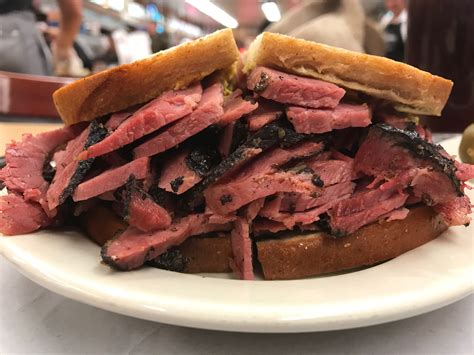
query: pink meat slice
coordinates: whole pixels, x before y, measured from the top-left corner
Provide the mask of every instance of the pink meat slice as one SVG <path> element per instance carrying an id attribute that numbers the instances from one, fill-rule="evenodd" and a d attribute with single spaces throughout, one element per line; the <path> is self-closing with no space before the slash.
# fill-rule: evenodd
<path id="1" fill-rule="evenodd" d="M 234 214 L 223 215 L 217 214 L 216 214 L 207 207 L 206 206 L 204 213 L 205 215 L 208 219 L 210 224 L 226 224 L 234 221 L 238 217 Z"/>
<path id="2" fill-rule="evenodd" d="M 254 275 L 252 261 L 252 242 L 250 238 L 250 228 L 249 223 L 246 218 L 240 217 L 234 222 L 234 227 L 231 233 L 231 243 L 233 254 L 233 258 L 229 263 L 231 268 L 238 277 L 243 280 L 254 280 Z"/>
<path id="3" fill-rule="evenodd" d="M 245 209 L 245 215 L 248 221 L 251 222 L 256 218 L 260 211 L 263 207 L 265 203 L 265 198 L 260 198 L 250 203 Z"/>
<path id="4" fill-rule="evenodd" d="M 105 244 L 101 252 L 102 257 L 105 263 L 119 270 L 131 270 L 141 267 L 145 262 L 153 259 L 164 253 L 173 246 L 179 245 L 191 236 L 217 231 L 226 231 L 230 227 L 226 224 L 210 224 L 207 216 L 203 214 L 192 214 L 175 221 L 168 229 L 152 232 L 144 232 L 130 226 L 126 231 L 114 239 Z"/>
<path id="5" fill-rule="evenodd" d="M 323 182 L 324 186 L 328 186 L 345 182 L 351 181 L 352 177 L 353 165 L 353 161 L 333 160 L 321 161 L 317 159 L 309 160 L 304 163 L 313 170 L 315 174 L 319 176 L 320 180 Z"/>
<path id="6" fill-rule="evenodd" d="M 470 221 L 470 217 L 469 216 L 472 211 L 471 209 L 472 205 L 468 197 L 465 194 L 464 196 L 455 198 L 443 203 L 434 206 L 435 211 L 441 215 L 447 225 L 451 226 L 462 225 L 469 225 Z"/>
<path id="7" fill-rule="evenodd" d="M 312 195 L 308 195 L 295 193 L 283 193 L 283 199 L 281 202 L 280 211 L 293 212 L 302 212 L 321 205 L 326 204 L 343 195 L 351 195 L 355 189 L 355 184 L 349 181 L 346 181 L 329 186 L 324 187 L 320 193 L 316 193 Z"/>
<path id="8" fill-rule="evenodd" d="M 455 161 L 456 171 L 455 176 L 461 181 L 467 181 L 471 179 L 474 179 L 474 165 L 458 162 L 460 161 Z"/>
<path id="9" fill-rule="evenodd" d="M 231 232 L 231 243 L 233 254 L 233 259 L 228 262 L 230 266 L 236 276 L 243 280 L 253 280 L 254 278 L 252 250 L 252 242 L 250 236 L 250 230 L 254 220 L 257 216 L 259 212 L 263 207 L 265 203 L 265 198 L 260 198 L 248 204 L 241 212 L 242 216 L 237 218 L 234 222 L 232 231 Z"/>
<path id="10" fill-rule="evenodd" d="M 252 232 L 254 236 L 263 235 L 261 234 L 270 233 L 277 233 L 281 231 L 289 229 L 281 222 L 273 221 L 268 219 L 262 218 L 258 218 L 260 219 L 255 220 L 252 225 Z"/>
<path id="11" fill-rule="evenodd" d="M 80 164 L 83 163 L 78 157 L 80 153 L 84 151 L 87 142 L 92 130 L 99 130 L 98 126 L 93 122 L 77 137 L 69 141 L 64 151 L 64 152 L 55 155 L 56 161 L 56 173 L 46 195 L 49 209 L 51 210 L 55 209 L 58 205 L 62 204 L 72 191 L 65 193 L 67 188 L 70 184 Z"/>
<path id="12" fill-rule="evenodd" d="M 379 121 L 385 123 L 396 128 L 403 130 L 409 130 L 412 128 L 409 126 L 413 125 L 415 130 L 421 138 L 431 143 L 432 143 L 432 137 L 431 132 L 427 128 L 422 126 L 418 124 L 414 125 L 414 123 L 404 116 L 399 116 L 391 114 L 380 114 Z"/>
<path id="13" fill-rule="evenodd" d="M 143 179 L 147 176 L 149 168 L 149 158 L 140 158 L 117 168 L 111 169 L 78 185 L 73 194 L 73 200 L 76 201 L 86 200 L 99 195 L 105 192 L 114 190 L 126 183 L 131 176 L 138 180 Z"/>
<path id="14" fill-rule="evenodd" d="M 370 223 L 374 222 L 384 215 L 399 208 L 403 207 L 408 197 L 408 194 L 396 188 L 387 190 L 377 189 L 371 189 L 357 193 L 350 198 L 342 200 L 329 211 L 330 221 L 330 226 L 333 233 L 340 234 L 349 234 Z"/>
<path id="15" fill-rule="evenodd" d="M 223 89 L 221 84 L 215 84 L 204 90 L 201 100 L 195 110 L 190 114 L 177 122 L 155 137 L 151 139 L 134 149 L 135 157 L 139 158 L 154 155 L 165 151 L 175 146 L 198 133 L 202 131 L 209 126 L 216 123 L 224 113 L 223 106 Z"/>
<path id="16" fill-rule="evenodd" d="M 150 195 L 136 189 L 132 189 L 130 199 L 127 210 L 128 210 L 128 214 L 125 219 L 129 224 L 131 226 L 135 227 L 140 230 L 147 232 L 155 230 L 164 229 L 170 227 L 172 220 L 171 216 L 166 209 L 154 202 Z"/>
<path id="17" fill-rule="evenodd" d="M 417 168 L 423 166 L 420 161 L 412 156 L 407 149 L 401 147 L 395 139 L 383 134 L 381 130 L 371 128 L 366 138 L 361 145 L 354 159 L 354 168 L 355 172 L 361 172 L 368 176 L 381 177 L 392 177 L 406 170 Z"/>
<path id="18" fill-rule="evenodd" d="M 184 149 L 173 154 L 164 162 L 159 181 L 159 187 L 165 190 L 180 195 L 201 181 L 202 177 L 193 170 L 189 168 L 186 162 L 186 158 L 190 152 L 189 149 Z"/>
<path id="19" fill-rule="evenodd" d="M 99 156 L 111 152 L 124 146 L 175 121 L 188 115 L 196 108 L 201 99 L 202 92 L 202 88 L 200 84 L 196 84 L 190 88 L 178 91 L 168 91 L 158 97 L 140 109 L 118 126 L 116 130 L 99 143 L 93 145 L 87 150 L 87 154 L 81 156 L 82 159 Z"/>
<path id="20" fill-rule="evenodd" d="M 0 196 L 0 233 L 7 235 L 18 235 L 32 232 L 49 225 L 51 221 L 46 214 L 40 204 L 30 201 L 25 201 L 21 195 L 15 193 L 11 193 L 4 196 Z"/>
<path id="21" fill-rule="evenodd" d="M 345 93 L 343 89 L 333 84 L 319 80 L 296 76 L 265 67 L 257 67 L 251 73 L 247 81 L 247 88 L 253 91 L 257 94 L 265 98 L 286 104 L 290 104 L 312 108 L 333 108 L 337 106 Z"/>
<path id="22" fill-rule="evenodd" d="M 341 160 L 352 164 L 352 168 L 354 159 L 334 149 L 331 149 L 330 156 L 330 158 L 337 160 Z"/>
<path id="23" fill-rule="evenodd" d="M 263 207 L 265 202 L 265 198 L 261 198 L 252 202 L 244 208 L 243 217 L 239 217 L 234 221 L 233 228 L 231 232 L 231 243 L 233 254 L 233 259 L 228 262 L 230 266 L 236 276 L 243 280 L 253 280 L 254 278 L 252 250 L 252 242 L 250 238 L 250 228 L 259 212 Z"/>
<path id="24" fill-rule="evenodd" d="M 443 172 L 431 170 L 430 168 L 411 169 L 411 181 L 404 185 L 413 187 L 413 195 L 423 200 L 427 205 L 435 205 L 441 203 L 445 203 L 453 199 L 453 192 L 450 184 L 446 186 L 446 176 Z"/>
<path id="25" fill-rule="evenodd" d="M 327 211 L 341 201 L 350 197 L 354 191 L 355 183 L 347 182 L 334 185 L 323 189 L 319 196 L 311 200 L 311 195 L 303 194 L 277 194 L 276 198 L 267 202 L 259 214 L 261 216 L 271 220 L 283 223 L 287 229 L 293 229 L 296 224 L 303 225 L 311 224 L 319 220 L 319 216 Z M 296 199 L 291 201 L 294 195 Z"/>
<path id="26" fill-rule="evenodd" d="M 320 142 L 307 141 L 288 148 L 275 148 L 263 154 L 242 171 L 240 175 L 247 175 L 258 172 L 264 172 L 273 171 L 277 168 L 293 159 L 309 158 L 317 155 L 323 150 L 324 144 Z"/>
<path id="27" fill-rule="evenodd" d="M 365 127 L 371 124 L 371 113 L 369 108 L 366 104 L 360 105 L 340 104 L 333 109 L 309 109 L 301 107 L 289 107 L 287 110 L 287 117 L 293 125 L 296 132 L 308 134 L 313 133 L 323 133 L 351 127 Z"/>
<path id="28" fill-rule="evenodd" d="M 354 172 L 375 177 L 376 181 L 389 180 L 405 187 L 412 186 L 415 197 L 422 198 L 429 206 L 447 202 L 459 196 L 459 192 L 455 184 L 455 180 L 449 177 L 449 170 L 456 163 L 448 161 L 453 159 L 437 147 L 432 147 L 433 153 L 436 149 L 439 153 L 438 160 L 446 158 L 442 168 L 436 166 L 431 158 L 421 158 L 412 153 L 406 146 L 410 142 L 401 131 L 395 132 L 388 132 L 382 127 L 372 126 L 366 138 L 360 147 L 354 159 Z"/>
<path id="29" fill-rule="evenodd" d="M 324 213 L 328 212 L 335 205 L 339 202 L 349 198 L 350 194 L 346 195 L 341 195 L 336 199 L 324 204 L 303 212 L 291 213 L 280 213 L 280 215 L 272 218 L 273 220 L 282 222 L 288 229 L 293 229 L 296 224 L 301 226 L 310 225 L 320 220 L 320 216 Z"/>
<path id="30" fill-rule="evenodd" d="M 264 126 L 271 122 L 272 122 L 278 119 L 282 114 L 281 112 L 277 112 L 273 113 L 268 113 L 256 114 L 248 117 L 249 132 L 250 131 L 256 131 L 260 129 Z"/>
<path id="31" fill-rule="evenodd" d="M 31 200 L 40 203 L 41 205 L 48 214 L 53 214 L 47 204 L 46 193 L 50 184 L 43 177 L 43 166 L 50 153 L 76 136 L 78 132 L 77 127 L 66 127 L 36 135 L 27 134 L 23 135 L 21 142 L 13 142 L 7 145 L 5 156 L 6 166 L 0 170 L 0 180 L 3 180 L 6 187 L 11 191 L 15 191 L 23 195 L 26 200 Z"/>
<path id="32" fill-rule="evenodd" d="M 409 212 L 409 209 L 408 209 L 404 207 L 392 211 L 385 215 L 383 215 L 382 214 L 381 219 L 385 217 L 388 222 L 398 220 L 402 220 L 406 218 Z"/>
<path id="33" fill-rule="evenodd" d="M 297 223 L 303 225 L 308 225 L 320 220 L 321 214 L 328 212 L 332 208 L 339 203 L 351 197 L 351 194 L 341 194 L 335 198 L 335 199 L 324 204 L 303 212 L 299 212 L 292 214 L 288 214 L 286 219 L 280 219 L 284 224 L 288 226 L 292 226 Z"/>
<path id="34" fill-rule="evenodd" d="M 272 220 L 273 218 L 274 217 L 279 216 L 282 209 L 282 204 L 285 197 L 285 193 L 279 193 L 269 198 L 267 198 L 263 208 L 259 211 L 259 216 L 267 218 Z"/>
<path id="35" fill-rule="evenodd" d="M 278 192 L 297 192 L 309 194 L 320 191 L 320 188 L 314 185 L 312 181 L 312 175 L 304 173 L 296 174 L 285 172 L 276 172 L 272 173 L 259 173 L 254 175 L 237 178 L 225 184 L 214 185 L 207 189 L 204 193 L 207 205 L 214 211 L 222 213 L 230 213 L 247 204 L 257 199 L 272 195 Z"/>
<path id="36" fill-rule="evenodd" d="M 259 101 L 259 107 L 247 117 L 248 126 L 250 131 L 257 131 L 265 125 L 278 119 L 282 116 L 283 112 L 283 108 L 280 104 L 261 98 Z"/>
<path id="37" fill-rule="evenodd" d="M 377 115 L 379 120 L 382 122 L 399 129 L 406 129 L 410 121 L 405 117 L 403 116 L 399 116 L 391 114 L 379 114 L 381 115 Z"/>
<path id="38" fill-rule="evenodd" d="M 242 91 L 239 89 L 237 89 L 228 97 L 224 103 L 224 114 L 220 118 L 218 123 L 223 126 L 235 121 L 239 119 L 243 116 L 257 109 L 258 105 L 256 101 L 252 102 L 242 98 Z"/>
<path id="39" fill-rule="evenodd" d="M 125 112 L 120 112 L 112 114 L 110 118 L 107 121 L 104 126 L 109 132 L 113 132 L 114 131 L 128 118 L 132 115 L 132 112 L 124 111 Z"/>
<path id="40" fill-rule="evenodd" d="M 257 199 L 275 194 L 277 192 L 293 192 L 312 193 L 320 190 L 312 181 L 313 175 L 308 173 L 297 173 L 281 171 L 276 170 L 278 166 L 283 164 L 294 158 L 308 156 L 316 154 L 322 150 L 324 144 L 313 142 L 306 142 L 287 149 L 278 148 L 274 149 L 245 167 L 241 172 L 229 179 L 225 179 L 219 183 L 211 186 L 205 190 L 204 194 L 208 207 L 217 213 L 226 214 L 232 212 L 245 205 Z"/>

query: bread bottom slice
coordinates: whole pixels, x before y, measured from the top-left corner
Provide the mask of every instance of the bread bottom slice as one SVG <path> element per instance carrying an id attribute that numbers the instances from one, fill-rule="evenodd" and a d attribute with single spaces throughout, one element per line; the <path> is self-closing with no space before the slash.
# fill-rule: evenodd
<path id="1" fill-rule="evenodd" d="M 229 260 L 232 258 L 232 250 L 231 246 L 230 235 L 226 234 L 226 235 L 210 237 L 192 237 L 188 239 L 179 246 L 177 248 L 185 259 L 185 263 L 184 272 L 189 273 L 223 273 L 230 272 Z"/>
<path id="2" fill-rule="evenodd" d="M 261 240 L 256 243 L 258 256 L 263 272 L 264 280 L 294 279 L 341 271 L 374 264 L 391 259 L 434 239 L 448 228 L 432 208 L 424 206 L 411 209 L 407 217 L 403 220 L 371 224 L 346 237 L 334 238 L 323 233 L 317 233 L 301 235 L 293 235 L 284 238 Z M 184 273 L 217 273 L 230 272 L 229 261 L 232 257 L 230 237 L 226 235 L 208 237 L 199 236 L 190 238 L 177 247 L 185 262 Z M 127 224 L 108 208 L 104 206 L 96 206 L 83 215 L 81 219 L 83 228 L 93 241 L 101 245 L 126 228 Z"/>
<path id="3" fill-rule="evenodd" d="M 107 241 L 111 239 L 119 233 L 124 231 L 129 226 L 126 222 L 118 217 L 111 209 L 102 205 L 97 205 L 80 215 L 80 226 L 90 239 L 100 246 L 103 246 Z"/>
<path id="4" fill-rule="evenodd" d="M 424 206 L 411 209 L 407 217 L 402 220 L 370 224 L 360 229 L 351 235 L 339 238 L 333 238 L 323 233 L 316 233 L 277 239 L 270 239 L 257 242 L 258 259 L 262 267 L 264 278 L 270 280 L 294 279 L 341 271 L 374 264 L 394 258 L 408 251 L 424 244 L 434 239 L 447 229 L 440 216 L 436 214 L 432 208 Z"/>

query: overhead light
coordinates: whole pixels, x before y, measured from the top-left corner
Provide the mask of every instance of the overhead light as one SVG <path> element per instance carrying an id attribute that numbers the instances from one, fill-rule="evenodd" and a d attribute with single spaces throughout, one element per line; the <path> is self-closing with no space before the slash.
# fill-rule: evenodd
<path id="1" fill-rule="evenodd" d="M 125 6 L 125 1 L 123 0 L 108 0 L 107 3 L 108 7 L 119 12 L 121 12 L 124 10 Z"/>
<path id="2" fill-rule="evenodd" d="M 226 27 L 233 28 L 237 28 L 239 24 L 238 25 L 238 21 L 222 9 L 210 1 L 208 0 L 186 0 L 185 2 L 191 5 L 200 11 Z"/>
<path id="3" fill-rule="evenodd" d="M 194 38 L 198 37 L 203 35 L 202 31 L 199 27 L 176 18 L 170 18 L 167 23 L 167 28 L 173 32 L 181 32 L 186 34 Z"/>
<path id="4" fill-rule="evenodd" d="M 129 2 L 127 8 L 129 16 L 135 18 L 139 19 L 143 19 L 146 18 L 146 11 L 144 7 L 140 4 L 133 2 Z"/>
<path id="5" fill-rule="evenodd" d="M 272 1 L 273 2 L 266 2 L 262 3 L 261 7 L 264 14 L 267 20 L 271 22 L 275 22 L 280 21 L 281 17 L 281 14 L 277 4 L 276 3 Z"/>

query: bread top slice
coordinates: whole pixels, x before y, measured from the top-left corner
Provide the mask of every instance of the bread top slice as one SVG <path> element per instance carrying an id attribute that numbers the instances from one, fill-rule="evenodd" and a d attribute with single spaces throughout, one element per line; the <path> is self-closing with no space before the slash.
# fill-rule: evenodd
<path id="1" fill-rule="evenodd" d="M 265 66 L 291 73 L 298 75 L 320 79 L 382 99 L 390 101 L 398 111 L 424 115 L 440 115 L 452 89 L 452 81 L 431 74 L 406 64 L 381 57 L 359 53 L 278 34 L 265 32 L 255 39 L 246 54 L 244 72 L 250 72 L 255 66 Z"/>
<path id="2" fill-rule="evenodd" d="M 84 121 L 90 121 L 101 116 L 128 108 L 134 105 L 146 102 L 169 90 L 183 88 L 194 82 L 199 81 L 213 72 L 231 67 L 239 58 L 239 53 L 231 29 L 225 29 L 196 40 L 157 53 L 147 58 L 129 64 L 125 64 L 78 80 L 54 92 L 53 99 L 56 107 L 65 124 L 69 125 Z"/>

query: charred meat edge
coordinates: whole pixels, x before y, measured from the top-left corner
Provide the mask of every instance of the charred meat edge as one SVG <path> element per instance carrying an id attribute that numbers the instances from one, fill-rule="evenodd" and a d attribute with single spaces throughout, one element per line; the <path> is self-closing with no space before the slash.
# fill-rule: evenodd
<path id="1" fill-rule="evenodd" d="M 431 161 L 435 169 L 447 175 L 457 192 L 458 196 L 464 196 L 460 186 L 460 181 L 455 177 L 456 169 L 454 162 L 440 153 L 441 146 L 432 144 L 420 138 L 415 131 L 402 130 L 391 126 L 387 124 L 380 123 L 372 126 L 370 129 L 376 129 L 380 131 L 382 135 L 386 135 L 392 139 L 395 135 L 400 141 L 394 143 L 395 146 L 399 146 L 405 149 L 413 156 L 417 158 Z M 320 216 L 320 220 L 317 223 L 318 227 L 332 237 L 342 237 L 347 234 L 343 231 L 335 230 L 331 228 L 329 221 L 330 219 L 329 215 L 326 213 Z"/>
<path id="2" fill-rule="evenodd" d="M 147 193 L 143 188 L 142 182 L 138 181 L 132 173 L 124 186 L 116 190 L 114 194 L 115 198 L 123 204 L 123 208 L 121 212 L 122 217 L 127 221 L 129 217 L 129 208 L 131 200 L 132 194 L 134 190 L 140 193 L 140 197 L 143 201 L 148 198 L 157 204 L 163 207 L 165 196 L 161 192 L 159 188 L 151 190 Z"/>
<path id="3" fill-rule="evenodd" d="M 216 147 L 212 146 L 206 146 L 202 145 L 204 146 L 199 146 L 191 150 L 185 159 L 187 167 L 193 171 L 201 177 L 205 177 L 213 167 L 217 165 L 220 161 L 220 155 Z"/>
<path id="4" fill-rule="evenodd" d="M 117 201 L 121 201 L 123 204 L 123 209 L 121 210 L 121 214 L 124 219 L 127 219 L 129 215 L 129 206 L 131 199 L 132 194 L 132 190 L 135 185 L 137 182 L 134 175 L 132 173 L 128 179 L 125 185 L 115 191 L 114 196 L 117 200 Z"/>
<path id="5" fill-rule="evenodd" d="M 70 180 L 68 185 L 62 192 L 59 198 L 59 204 L 63 204 L 67 198 L 71 195 L 82 180 L 94 162 L 95 158 L 89 158 L 79 162 L 76 170 Z M 84 150 L 97 143 L 106 137 L 108 132 L 106 128 L 100 123 L 95 120 L 90 123 L 90 131 L 88 136 L 84 145 Z"/>
<path id="6" fill-rule="evenodd" d="M 330 217 L 327 213 L 323 213 L 323 214 L 319 216 L 319 220 L 315 223 L 320 229 L 322 231 L 326 233 L 326 236 L 333 238 L 341 238 L 347 236 L 347 233 L 344 231 L 333 229 L 330 224 Z"/>
<path id="7" fill-rule="evenodd" d="M 207 177 L 202 181 L 183 195 L 185 201 L 188 208 L 195 208 L 202 200 L 202 193 L 205 188 L 219 180 L 224 175 L 231 170 L 245 159 L 246 153 L 249 149 L 261 149 L 263 152 L 277 145 L 284 147 L 289 147 L 303 141 L 317 136 L 297 133 L 283 121 L 275 121 L 265 126 L 248 138 L 246 142 L 240 146 L 218 165 L 210 171 Z M 318 139 L 322 140 L 325 135 L 318 135 Z"/>
<path id="8" fill-rule="evenodd" d="M 4 156 L 0 156 L 0 169 L 4 168 L 6 165 L 6 161 Z M 1 179 L 0 182 L 0 190 L 4 190 L 3 189 L 5 186 L 3 181 Z"/>
<path id="9" fill-rule="evenodd" d="M 229 154 L 233 152 L 248 139 L 248 135 L 249 131 L 247 130 L 247 126 L 241 121 L 243 120 L 239 120 L 235 122 L 234 128 L 232 133 L 232 137 L 230 149 Z"/>
<path id="10" fill-rule="evenodd" d="M 389 125 L 380 123 L 372 126 L 371 129 L 377 129 L 384 135 L 391 137 L 395 136 L 402 141 L 395 142 L 395 146 L 399 146 L 409 151 L 415 158 L 419 158 L 424 160 L 428 160 L 432 162 L 435 169 L 447 175 L 455 188 L 457 195 L 461 197 L 465 195 L 462 193 L 460 181 L 456 177 L 456 168 L 454 161 L 442 155 L 440 152 L 443 148 L 439 145 L 432 144 L 419 137 L 417 133 L 413 131 L 403 130 L 393 127 Z"/>
<path id="11" fill-rule="evenodd" d="M 184 180 L 184 176 L 178 176 L 170 182 L 170 184 L 172 191 L 176 193 L 179 189 L 179 187 L 183 184 Z"/>
<path id="12" fill-rule="evenodd" d="M 148 265 L 157 268 L 171 271 L 180 272 L 184 272 L 189 261 L 186 257 L 182 255 L 181 251 L 177 247 L 172 247 L 171 249 L 152 260 L 145 263 Z"/>
<path id="13" fill-rule="evenodd" d="M 253 89 L 254 92 L 258 94 L 263 93 L 261 92 L 265 91 L 269 84 L 269 78 L 268 74 L 262 71 L 259 80 L 255 85 Z"/>

